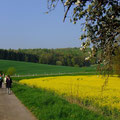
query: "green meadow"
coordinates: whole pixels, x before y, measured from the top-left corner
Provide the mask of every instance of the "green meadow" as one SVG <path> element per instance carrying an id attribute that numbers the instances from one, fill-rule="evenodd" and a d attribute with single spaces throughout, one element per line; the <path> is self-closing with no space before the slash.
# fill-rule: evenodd
<path id="1" fill-rule="evenodd" d="M 16 75 L 23 75 L 38 74 L 58 74 L 62 73 L 66 74 L 70 73 L 75 74 L 96 74 L 96 66 L 84 67 L 76 67 L 60 66 L 53 65 L 41 64 L 36 63 L 24 62 L 17 61 L 5 60 L 0 60 L 0 70 L 6 70 L 10 67 L 14 67 L 16 70 Z"/>

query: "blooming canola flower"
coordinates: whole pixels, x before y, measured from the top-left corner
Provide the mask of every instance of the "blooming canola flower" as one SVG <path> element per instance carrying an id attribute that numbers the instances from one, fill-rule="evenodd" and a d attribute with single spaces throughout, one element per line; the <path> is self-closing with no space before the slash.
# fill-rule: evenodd
<path id="1" fill-rule="evenodd" d="M 90 75 L 86 76 L 63 76 L 49 77 L 45 77 L 30 79 L 25 79 L 20 81 L 21 84 L 26 84 L 30 86 L 35 86 L 39 88 L 43 88 L 49 90 L 55 91 L 57 93 L 61 95 L 69 96 L 73 96 L 76 98 L 78 98 L 84 101 L 87 100 L 89 100 L 90 101 L 92 105 L 96 105 L 100 107 L 102 107 L 106 106 L 109 108 L 116 108 L 120 110 L 120 78 L 116 76 L 113 76 L 108 78 L 108 82 L 103 91 L 101 91 L 104 84 L 106 78 L 102 77 L 103 76 L 91 75 L 93 76 Z"/>

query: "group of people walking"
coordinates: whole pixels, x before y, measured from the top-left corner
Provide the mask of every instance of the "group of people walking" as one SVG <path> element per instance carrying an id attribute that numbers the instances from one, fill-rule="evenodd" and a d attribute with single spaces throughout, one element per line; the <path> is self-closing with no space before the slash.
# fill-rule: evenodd
<path id="1" fill-rule="evenodd" d="M 2 88 L 2 83 L 4 83 L 7 89 L 7 93 L 10 94 L 11 94 L 11 90 L 10 89 L 12 85 L 12 80 L 10 76 L 10 75 L 5 76 L 5 77 L 0 74 L 0 88 Z"/>

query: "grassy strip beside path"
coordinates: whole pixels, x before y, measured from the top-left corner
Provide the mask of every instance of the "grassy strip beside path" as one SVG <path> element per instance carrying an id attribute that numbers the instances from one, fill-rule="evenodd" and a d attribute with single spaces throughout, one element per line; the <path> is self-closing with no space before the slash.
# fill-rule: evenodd
<path id="1" fill-rule="evenodd" d="M 38 119 L 39 120 L 112 120 L 107 118 L 106 117 L 90 111 L 80 107 L 79 106 L 75 104 L 71 104 L 67 101 L 59 96 L 53 92 L 50 92 L 42 89 L 34 88 L 29 87 L 25 85 L 21 85 L 16 83 L 14 83 L 12 89 L 15 94 L 22 102 L 26 106 L 33 112 Z"/>

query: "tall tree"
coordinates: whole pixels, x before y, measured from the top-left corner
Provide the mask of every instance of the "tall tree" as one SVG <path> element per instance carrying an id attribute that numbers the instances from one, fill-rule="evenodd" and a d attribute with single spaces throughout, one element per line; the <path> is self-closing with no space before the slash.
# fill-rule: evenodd
<path id="1" fill-rule="evenodd" d="M 115 56 L 115 51 L 120 45 L 120 41 L 118 40 L 116 40 L 116 38 L 120 33 L 120 0 L 47 0 L 48 2 L 48 7 L 49 11 L 53 10 L 56 6 L 59 1 L 61 1 L 66 9 L 63 20 L 64 22 L 66 18 L 69 11 L 70 11 L 70 7 L 73 11 L 73 13 L 71 16 L 70 21 L 72 21 L 75 25 L 79 20 L 84 19 L 84 21 L 86 22 L 82 23 L 83 34 L 80 36 L 80 40 L 83 40 L 82 48 L 80 49 L 85 50 L 86 47 L 92 45 L 91 51 L 89 57 L 88 56 L 86 60 L 87 60 L 92 57 L 96 57 L 97 52 L 100 51 L 100 56 L 98 60 L 98 63 L 103 63 L 103 64 L 108 66 L 108 72 L 111 68 L 111 65 L 112 57 Z"/>

